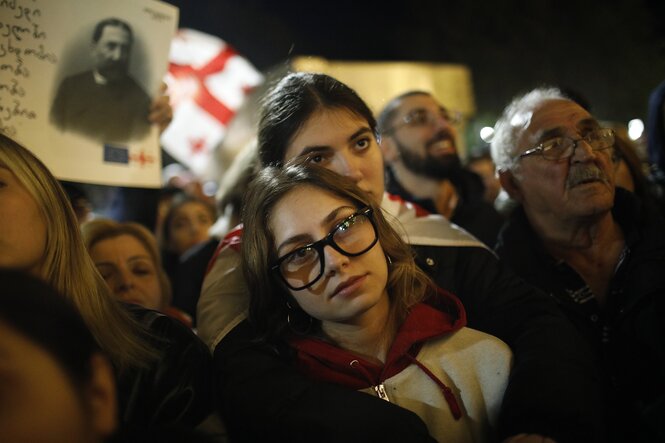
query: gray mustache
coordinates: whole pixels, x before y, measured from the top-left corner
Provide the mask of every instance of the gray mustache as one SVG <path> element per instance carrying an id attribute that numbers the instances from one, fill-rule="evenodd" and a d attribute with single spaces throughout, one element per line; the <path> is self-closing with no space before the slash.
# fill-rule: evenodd
<path id="1" fill-rule="evenodd" d="M 609 181 L 605 173 L 599 168 L 595 166 L 587 166 L 585 167 L 571 168 L 568 175 L 567 180 L 567 187 L 570 188 L 587 181 L 599 180 L 609 184 Z"/>

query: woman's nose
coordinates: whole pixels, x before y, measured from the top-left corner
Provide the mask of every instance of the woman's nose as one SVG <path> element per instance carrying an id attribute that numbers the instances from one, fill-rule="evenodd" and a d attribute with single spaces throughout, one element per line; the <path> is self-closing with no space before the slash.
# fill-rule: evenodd
<path id="1" fill-rule="evenodd" d="M 342 163 L 342 175 L 348 177 L 357 183 L 361 181 L 363 177 L 360 167 L 360 163 L 361 159 L 355 159 L 348 157 L 342 157 L 341 161 Z"/>
<path id="2" fill-rule="evenodd" d="M 349 263 L 349 257 L 341 253 L 333 248 L 332 246 L 328 245 L 324 249 L 326 272 L 329 275 L 331 275 L 338 272 Z"/>
<path id="3" fill-rule="evenodd" d="M 133 280 L 133 276 L 130 272 L 126 271 L 122 271 L 118 273 L 116 288 L 116 292 L 121 293 L 125 293 L 133 288 L 134 285 Z"/>

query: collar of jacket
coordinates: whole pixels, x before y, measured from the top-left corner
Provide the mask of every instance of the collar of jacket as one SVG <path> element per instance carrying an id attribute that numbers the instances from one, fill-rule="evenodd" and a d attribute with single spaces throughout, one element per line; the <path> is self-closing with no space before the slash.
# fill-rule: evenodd
<path id="1" fill-rule="evenodd" d="M 556 262 L 547 252 L 540 239 L 532 228 L 521 205 L 513 211 L 500 233 L 496 251 L 501 258 L 506 260 L 513 265 L 523 265 L 529 262 L 528 257 L 538 256 L 540 260 L 535 263 L 550 263 L 555 266 Z M 625 237 L 626 247 L 630 249 L 638 243 L 643 236 L 639 233 L 643 228 L 644 223 L 640 223 L 646 215 L 640 202 L 632 193 L 621 188 L 617 188 L 615 194 L 614 205 L 611 211 L 614 219 L 619 225 Z"/>
<path id="2" fill-rule="evenodd" d="M 318 338 L 294 335 L 289 337 L 289 344 L 295 349 L 298 367 L 310 377 L 329 382 L 334 382 L 355 389 L 362 389 L 377 385 L 398 373 L 413 362 L 423 344 L 428 340 L 444 336 L 458 330 L 466 325 L 466 314 L 460 301 L 453 295 L 438 288 L 437 294 L 426 301 L 415 305 L 397 332 L 395 339 L 388 352 L 385 364 L 381 365 L 367 360 L 361 356 Z"/>

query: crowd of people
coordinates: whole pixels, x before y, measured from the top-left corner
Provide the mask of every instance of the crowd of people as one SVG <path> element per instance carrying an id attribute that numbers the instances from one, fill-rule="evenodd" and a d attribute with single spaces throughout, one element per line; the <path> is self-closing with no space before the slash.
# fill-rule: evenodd
<path id="1" fill-rule="evenodd" d="M 0 394 L 0 441 L 136 442 L 354 441 L 415 442 L 665 442 L 665 265 L 665 207 L 658 184 L 649 178 L 629 142 L 558 88 L 538 88 L 514 98 L 497 121 L 490 151 L 463 162 L 456 127 L 459 116 L 428 91 L 410 90 L 390 100 L 376 117 L 355 90 L 325 73 L 288 73 L 263 96 L 253 159 L 239 177 L 238 225 L 219 237 L 210 234 L 218 213 L 207 199 L 183 192 L 169 193 L 159 219 L 151 225 L 91 217 L 83 195 L 65 188 L 36 156 L 8 135 L 0 134 Z M 162 95 L 150 122 L 164 128 L 170 118 Z M 98 39 L 103 42 L 109 29 L 124 36 L 123 24 L 111 21 L 100 27 Z M 495 208 L 499 182 L 513 204 Z"/>

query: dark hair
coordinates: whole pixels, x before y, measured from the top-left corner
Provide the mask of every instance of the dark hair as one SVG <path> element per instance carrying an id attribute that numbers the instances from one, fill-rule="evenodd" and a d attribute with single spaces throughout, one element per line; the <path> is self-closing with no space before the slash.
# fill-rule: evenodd
<path id="1" fill-rule="evenodd" d="M 92 41 L 95 43 L 97 43 L 101 37 L 103 30 L 106 26 L 111 26 L 120 27 L 124 29 L 129 35 L 130 43 L 133 42 L 133 31 L 128 23 L 120 19 L 111 17 L 113 18 L 108 18 L 101 21 L 96 24 L 93 32 Z"/>
<path id="2" fill-rule="evenodd" d="M 419 90 L 412 90 L 405 92 L 392 99 L 386 104 L 377 117 L 377 125 L 379 134 L 384 134 L 390 131 L 390 124 L 393 119 L 402 100 L 409 97 L 422 95 L 427 96 L 433 96 L 430 92 Z"/>
<path id="3" fill-rule="evenodd" d="M 354 90 L 343 83 L 325 74 L 300 72 L 289 74 L 283 78 L 267 93 L 262 102 L 258 134 L 258 154 L 262 166 L 281 166 L 284 162 L 284 155 L 288 145 L 298 131 L 315 112 L 320 109 L 345 109 L 365 119 L 376 136 L 376 121 L 370 109 Z"/>
<path id="4" fill-rule="evenodd" d="M 370 207 L 373 211 L 379 242 L 384 252 L 391 260 L 387 285 L 391 301 L 391 319 L 401 321 L 405 318 L 409 308 L 424 298 L 433 287 L 428 277 L 417 267 L 411 250 L 387 220 L 377 202 L 350 179 L 319 166 L 301 163 L 302 159 L 296 159 L 296 163 L 291 162 L 284 167 L 268 167 L 260 171 L 248 190 L 243 207 L 244 228 L 242 246 L 242 267 L 251 296 L 249 310 L 249 319 L 263 338 L 280 338 L 288 326 L 287 315 L 295 316 L 287 306 L 290 295 L 285 286 L 270 268 L 277 258 L 274 242 L 274 236 L 269 227 L 274 206 L 289 192 L 300 186 L 309 186 L 329 192 L 353 203 L 357 208 Z M 320 323 L 314 319 L 311 333 L 316 334 L 320 329 Z"/>
<path id="5" fill-rule="evenodd" d="M 80 388 L 91 376 L 90 360 L 93 354 L 100 351 L 98 345 L 77 310 L 70 302 L 41 280 L 18 271 L 0 269 L 0 322 L 4 323 L 50 354 L 59 364 L 73 383 Z"/>

